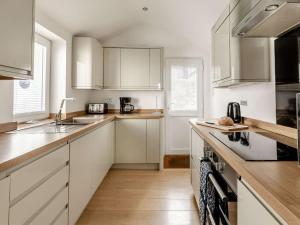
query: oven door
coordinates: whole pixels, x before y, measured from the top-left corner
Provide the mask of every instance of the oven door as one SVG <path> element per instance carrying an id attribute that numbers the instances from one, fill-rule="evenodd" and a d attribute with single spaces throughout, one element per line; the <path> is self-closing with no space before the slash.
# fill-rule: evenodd
<path id="1" fill-rule="evenodd" d="M 225 180 L 217 171 L 213 170 L 214 172 L 215 173 L 209 175 L 209 181 L 212 185 L 215 190 L 215 206 L 213 210 L 207 205 L 206 207 L 208 224 L 213 225 L 237 225 L 237 197 Z"/>

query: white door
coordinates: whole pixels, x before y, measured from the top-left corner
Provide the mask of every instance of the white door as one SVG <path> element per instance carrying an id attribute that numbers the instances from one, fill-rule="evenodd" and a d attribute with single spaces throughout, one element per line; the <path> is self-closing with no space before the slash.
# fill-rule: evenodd
<path id="1" fill-rule="evenodd" d="M 201 58 L 168 58 L 166 61 L 166 100 L 167 104 L 166 119 L 166 154 L 189 154 L 190 138 L 189 136 L 190 132 L 188 122 L 189 119 L 196 117 L 203 117 L 203 63 Z"/>

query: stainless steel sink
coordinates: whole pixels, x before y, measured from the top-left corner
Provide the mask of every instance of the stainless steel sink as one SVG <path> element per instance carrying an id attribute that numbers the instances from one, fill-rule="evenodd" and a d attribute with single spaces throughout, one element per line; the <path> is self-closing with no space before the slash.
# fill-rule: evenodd
<path id="1" fill-rule="evenodd" d="M 50 124 L 47 124 L 31 128 L 14 131 L 8 133 L 25 134 L 50 134 L 65 133 L 69 133 L 78 129 L 82 128 L 82 127 L 87 124 L 83 124 L 73 123 L 74 124 L 69 123 L 68 125 L 57 125 L 54 123 Z"/>

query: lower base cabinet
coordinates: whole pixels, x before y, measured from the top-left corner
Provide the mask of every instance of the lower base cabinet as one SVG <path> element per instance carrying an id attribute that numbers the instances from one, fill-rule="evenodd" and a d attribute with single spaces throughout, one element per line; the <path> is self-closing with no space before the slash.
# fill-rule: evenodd
<path id="1" fill-rule="evenodd" d="M 238 225 L 278 225 L 287 224 L 283 222 L 278 221 L 280 220 L 274 216 L 274 215 L 267 209 L 271 207 L 265 205 L 260 201 L 258 196 L 253 193 L 245 183 L 246 182 L 240 181 L 238 179 Z"/>
<path id="2" fill-rule="evenodd" d="M 75 140 L 70 143 L 70 173 L 69 196 L 69 225 L 74 225 L 77 221 L 91 198 L 110 168 L 113 162 L 113 156 L 114 148 L 113 144 L 114 130 L 114 123 L 111 122 Z"/>
<path id="3" fill-rule="evenodd" d="M 121 119 L 116 122 L 116 149 L 115 162 L 120 164 L 125 163 L 159 163 L 160 159 L 160 119 Z"/>
<path id="4" fill-rule="evenodd" d="M 10 181 L 10 177 L 8 177 L 1 180 L 0 181 L 0 224 L 3 225 L 8 225 L 9 211 L 9 195 L 10 191 L 9 189 Z"/>

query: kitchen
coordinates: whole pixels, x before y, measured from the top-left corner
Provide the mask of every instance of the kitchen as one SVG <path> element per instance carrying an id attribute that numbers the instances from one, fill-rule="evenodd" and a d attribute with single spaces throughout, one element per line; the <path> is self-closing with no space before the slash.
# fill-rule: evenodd
<path id="1" fill-rule="evenodd" d="M 164 1 L 144 0 L 80 1 L 62 0 L 1 0 L 0 71 L 0 209 L 0 225 L 30 225 L 159 224 L 236 224 L 243 225 L 262 224 L 299 224 L 300 181 L 298 139 L 298 110 L 300 38 L 300 2 L 296 0 L 214 0 Z"/>

